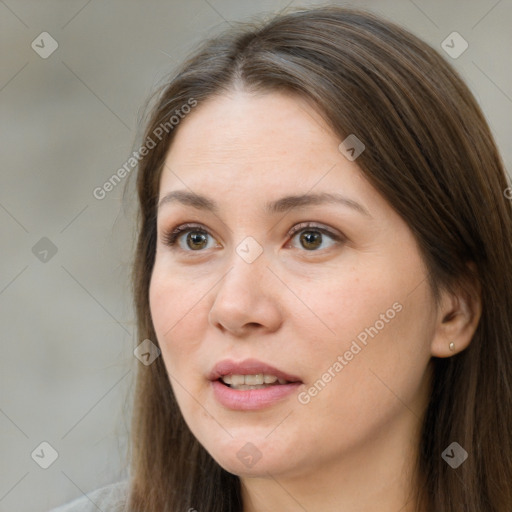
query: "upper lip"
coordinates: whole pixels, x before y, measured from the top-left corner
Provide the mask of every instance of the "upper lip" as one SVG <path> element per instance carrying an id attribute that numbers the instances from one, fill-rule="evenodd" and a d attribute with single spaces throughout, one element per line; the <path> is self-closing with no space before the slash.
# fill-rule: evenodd
<path id="1" fill-rule="evenodd" d="M 248 359 L 238 362 L 226 359 L 215 364 L 208 377 L 211 381 L 217 380 L 226 375 L 248 375 L 263 374 L 276 376 L 277 378 L 286 380 L 290 382 L 302 382 L 300 378 L 282 371 L 273 366 L 255 359 Z"/>

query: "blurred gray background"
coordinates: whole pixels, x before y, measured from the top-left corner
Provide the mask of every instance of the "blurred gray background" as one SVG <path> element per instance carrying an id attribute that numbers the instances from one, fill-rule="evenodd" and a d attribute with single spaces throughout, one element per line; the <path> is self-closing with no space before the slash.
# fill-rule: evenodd
<path id="1" fill-rule="evenodd" d="M 1 65 L 0 70 L 0 227 L 1 231 L 0 306 L 1 331 L 0 384 L 0 512 L 42 512 L 101 486 L 128 477 L 127 448 L 134 379 L 139 362 L 132 353 L 138 343 L 131 301 L 129 276 L 134 244 L 135 196 L 121 197 L 126 179 L 100 200 L 92 192 L 110 178 L 139 144 L 141 108 L 152 91 L 201 39 L 228 28 L 230 22 L 326 2 L 211 0 L 170 1 L 98 0 L 39 1 L 0 0 Z M 332 2 L 368 8 L 404 26 L 433 46 L 460 71 L 485 112 L 508 170 L 512 161 L 512 60 L 512 0 L 386 1 Z M 463 48 L 464 41 L 457 36 L 448 55 L 440 44 L 455 30 L 468 44 L 467 50 L 455 57 Z"/>

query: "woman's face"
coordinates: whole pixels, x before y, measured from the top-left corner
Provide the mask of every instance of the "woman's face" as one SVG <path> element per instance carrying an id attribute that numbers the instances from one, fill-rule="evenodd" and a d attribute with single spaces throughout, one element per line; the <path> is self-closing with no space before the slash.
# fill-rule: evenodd
<path id="1" fill-rule="evenodd" d="M 394 455 L 412 435 L 428 398 L 428 365 L 436 315 L 424 265 L 413 235 L 405 222 L 364 178 L 355 161 L 348 160 L 337 147 L 342 143 L 307 102 L 288 94 L 253 95 L 241 91 L 211 99 L 198 107 L 180 122 L 161 177 L 157 223 L 158 241 L 150 288 L 151 315 L 173 390 L 186 423 L 202 445 L 226 470 L 242 476 L 307 474 L 386 451 Z M 185 224 L 192 224 L 169 245 L 172 231 Z M 371 141 L 365 140 L 366 151 L 372 151 Z"/>

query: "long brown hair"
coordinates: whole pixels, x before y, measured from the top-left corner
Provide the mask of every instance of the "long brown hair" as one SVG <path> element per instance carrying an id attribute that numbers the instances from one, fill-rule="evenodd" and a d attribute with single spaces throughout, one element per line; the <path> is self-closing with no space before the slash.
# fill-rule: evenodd
<path id="1" fill-rule="evenodd" d="M 156 209 L 162 165 L 179 124 L 168 123 L 171 116 L 193 102 L 199 103 L 238 86 L 256 92 L 287 90 L 310 100 L 341 140 L 353 133 L 367 146 L 356 162 L 369 181 L 405 220 L 418 241 L 436 299 L 441 289 L 453 290 L 464 282 L 477 282 L 481 288 L 482 316 L 469 348 L 449 358 L 434 358 L 431 398 L 425 415 L 417 464 L 420 481 L 415 499 L 417 510 L 472 512 L 510 512 L 512 508 L 512 279 L 512 208 L 503 193 L 508 186 L 504 167 L 489 128 L 477 102 L 456 71 L 436 51 L 403 28 L 362 10 L 334 7 L 293 11 L 261 25 L 243 24 L 204 43 L 156 97 L 143 139 L 155 143 L 140 163 L 136 182 L 140 204 L 137 246 L 133 274 L 139 341 L 147 338 L 158 344 L 151 318 L 148 293 L 156 248 Z M 191 434 L 178 407 L 161 356 L 148 366 L 139 365 L 132 429 L 132 455 L 130 507 L 131 511 L 168 512 L 194 508 L 202 512 L 238 512 L 243 509 L 239 478 L 221 468 Z M 440 455 L 454 440 L 470 454 L 466 462 L 453 470 Z"/>

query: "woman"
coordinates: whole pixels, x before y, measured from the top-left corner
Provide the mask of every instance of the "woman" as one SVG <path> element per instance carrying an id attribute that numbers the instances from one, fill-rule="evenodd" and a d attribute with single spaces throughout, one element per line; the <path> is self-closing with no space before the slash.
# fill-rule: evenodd
<path id="1" fill-rule="evenodd" d="M 421 511 L 503 512 L 512 510 L 512 277 L 507 270 L 512 257 L 512 214 L 503 165 L 483 114 L 466 85 L 448 63 L 429 46 L 400 27 L 361 11 L 330 6 L 279 16 L 262 27 L 240 27 L 204 44 L 159 95 L 146 129 L 138 178 L 140 223 L 133 278 L 140 339 L 152 340 L 146 348 L 153 363 L 140 365 L 133 425 L 131 481 L 93 496 L 62 510 L 116 510 L 114 493 L 120 493 L 123 510 L 152 512 L 177 511 Z"/>

